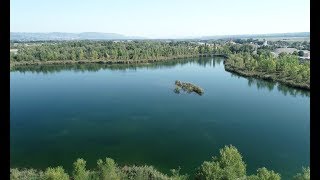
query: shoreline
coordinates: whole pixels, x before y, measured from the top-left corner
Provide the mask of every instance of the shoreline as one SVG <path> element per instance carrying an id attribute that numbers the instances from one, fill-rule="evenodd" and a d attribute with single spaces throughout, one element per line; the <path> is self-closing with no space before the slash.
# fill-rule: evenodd
<path id="1" fill-rule="evenodd" d="M 32 61 L 10 62 L 10 70 L 14 67 L 33 65 L 53 65 L 76 64 L 91 64 L 95 63 L 100 64 L 144 64 L 158 62 L 163 62 L 178 59 L 188 58 L 203 57 L 214 57 L 214 56 L 226 58 L 224 61 L 224 65 L 225 71 L 235 73 L 241 76 L 246 77 L 253 77 L 258 79 L 269 80 L 283 84 L 291 87 L 310 91 L 310 85 L 297 83 L 293 82 L 289 80 L 282 79 L 278 79 L 276 75 L 272 74 L 267 74 L 263 72 L 252 72 L 244 71 L 230 65 L 227 61 L 227 56 L 225 55 L 209 55 L 197 54 L 199 55 L 195 55 L 168 57 L 162 57 L 154 59 L 127 60 L 66 60 L 44 61 L 38 61 L 40 60 Z"/>
<path id="2" fill-rule="evenodd" d="M 253 77 L 259 79 L 267 80 L 280 83 L 288 86 L 294 88 L 310 91 L 310 85 L 306 84 L 296 83 L 289 80 L 283 79 L 278 79 L 276 74 L 267 74 L 263 72 L 250 72 L 241 70 L 229 64 L 225 61 L 224 62 L 225 71 L 234 73 L 244 77 Z"/>
<path id="3" fill-rule="evenodd" d="M 178 59 L 191 58 L 198 57 L 214 57 L 214 56 L 227 58 L 227 56 L 223 55 L 214 55 L 199 54 L 195 55 L 185 55 L 170 57 L 161 57 L 153 59 L 149 59 L 131 60 L 102 60 L 104 59 L 98 60 L 62 60 L 44 61 L 36 60 L 30 61 L 10 62 L 10 67 L 32 65 L 54 65 L 73 64 L 88 64 L 92 63 L 105 64 L 140 64 L 157 62 L 168 61 Z"/>
<path id="4" fill-rule="evenodd" d="M 198 55 L 191 55 L 187 56 L 183 56 L 167 57 L 161 57 L 154 59 L 150 59 L 130 60 L 65 60 L 45 61 L 41 61 L 37 60 L 33 61 L 26 61 L 14 62 L 10 62 L 10 67 L 32 65 L 54 65 L 73 64 L 88 64 L 92 63 L 105 64 L 140 64 L 157 62 L 166 61 L 177 59 L 190 58 L 197 57 L 201 57 Z"/>

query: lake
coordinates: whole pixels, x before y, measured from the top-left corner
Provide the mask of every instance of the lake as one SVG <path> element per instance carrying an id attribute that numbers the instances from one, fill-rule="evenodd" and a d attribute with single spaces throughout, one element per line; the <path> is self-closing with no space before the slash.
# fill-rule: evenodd
<path id="1" fill-rule="evenodd" d="M 70 171 L 75 160 L 80 157 L 86 159 L 88 168 L 94 168 L 99 158 L 111 157 L 120 165 L 131 164 L 144 165 L 152 165 L 164 173 L 169 173 L 169 169 L 181 167 L 181 172 L 191 174 L 205 161 L 218 154 L 220 148 L 230 144 L 236 146 L 241 153 L 247 165 L 248 174 L 254 173 L 258 167 L 265 167 L 281 173 L 283 179 L 288 179 L 310 163 L 310 93 L 271 82 L 238 76 L 224 70 L 223 58 L 219 57 L 193 58 L 143 65 L 104 65 L 92 64 L 19 67 L 11 71 L 10 98 L 10 137 L 11 167 L 29 167 L 43 169 L 49 166 L 61 166 Z M 200 96 L 194 93 L 174 93 L 175 79 L 196 84 L 204 89 L 204 94 Z"/>

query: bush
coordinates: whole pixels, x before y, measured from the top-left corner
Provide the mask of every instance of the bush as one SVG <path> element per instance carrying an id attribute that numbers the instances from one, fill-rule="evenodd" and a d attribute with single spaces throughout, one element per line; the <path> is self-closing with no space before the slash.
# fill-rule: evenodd
<path id="1" fill-rule="evenodd" d="M 47 168 L 45 172 L 39 171 L 32 169 L 10 169 L 10 180 L 70 180 L 68 179 L 76 180 L 184 180 L 188 179 L 189 175 L 180 175 L 180 168 L 171 170 L 172 175 L 169 176 L 158 171 L 151 166 L 126 166 L 119 168 L 113 159 L 107 158 L 104 162 L 100 158 L 97 162 L 97 169 L 92 171 L 86 170 L 86 161 L 82 159 L 78 159 L 73 163 L 74 169 L 71 177 L 66 173 L 62 167 L 51 168 Z M 246 176 L 246 165 L 242 158 L 241 154 L 239 152 L 234 146 L 230 145 L 220 149 L 219 157 L 213 157 L 211 161 L 205 161 L 198 169 L 195 175 L 195 179 L 202 180 L 281 180 L 281 175 L 271 170 L 269 170 L 264 167 L 257 170 L 257 174 Z M 310 167 L 302 168 L 302 172 L 294 176 L 293 179 L 298 180 L 310 180 Z"/>
<path id="2" fill-rule="evenodd" d="M 10 179 L 13 180 L 42 180 L 43 178 L 43 173 L 42 171 L 38 171 L 33 169 L 24 169 L 20 170 L 15 168 L 14 169 L 10 169 Z"/>
<path id="3" fill-rule="evenodd" d="M 305 168 L 303 166 L 302 171 L 303 172 L 296 174 L 298 175 L 295 175 L 293 179 L 296 180 L 310 180 L 310 169 L 309 167 Z"/>
<path id="4" fill-rule="evenodd" d="M 187 174 L 183 175 L 180 175 L 180 172 L 181 168 L 180 167 L 177 169 L 171 169 L 172 177 L 170 177 L 174 180 L 187 180 L 189 176 Z"/>
<path id="5" fill-rule="evenodd" d="M 55 168 L 48 167 L 50 168 L 47 168 L 44 174 L 44 180 L 69 180 L 69 175 L 63 171 L 65 170 L 60 166 L 59 166 Z"/>
<path id="6" fill-rule="evenodd" d="M 280 174 L 276 173 L 275 172 L 271 170 L 272 171 L 267 170 L 264 166 L 263 168 L 259 168 L 257 171 L 257 175 L 252 175 L 248 177 L 248 180 L 280 180 L 281 178 Z"/>
<path id="7" fill-rule="evenodd" d="M 198 170 L 196 175 L 196 179 L 217 179 L 232 180 L 240 178 L 244 178 L 246 175 L 246 165 L 242 159 L 242 156 L 234 146 L 230 145 L 231 146 L 226 146 L 222 149 L 220 151 L 220 157 L 213 157 L 213 160 L 209 162 L 205 161 Z"/>
<path id="8" fill-rule="evenodd" d="M 138 179 L 136 180 L 150 179 L 164 180 L 168 180 L 170 179 L 167 175 L 163 174 L 155 169 L 151 166 L 126 166 L 122 168 L 122 172 L 124 173 L 126 178 L 125 179 L 133 180 Z"/>
<path id="9" fill-rule="evenodd" d="M 114 161 L 114 160 L 110 158 L 106 158 L 105 163 L 103 160 L 99 159 L 97 162 L 99 178 L 105 180 L 105 179 L 112 180 L 118 180 L 122 179 L 122 175 L 123 176 L 120 170 L 117 166 L 117 165 Z"/>
<path id="10" fill-rule="evenodd" d="M 77 159 L 76 163 L 75 161 L 73 165 L 74 166 L 73 177 L 74 180 L 89 180 L 89 178 L 90 172 L 86 170 L 86 161 L 80 158 L 81 159 Z"/>
<path id="11" fill-rule="evenodd" d="M 303 57 L 304 55 L 304 51 L 299 51 L 298 54 L 299 56 Z"/>

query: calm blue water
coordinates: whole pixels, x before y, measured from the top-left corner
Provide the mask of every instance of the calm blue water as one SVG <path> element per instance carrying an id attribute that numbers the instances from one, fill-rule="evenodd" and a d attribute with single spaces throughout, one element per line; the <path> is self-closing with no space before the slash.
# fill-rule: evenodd
<path id="1" fill-rule="evenodd" d="M 216 57 L 215 58 L 193 59 L 136 66 L 120 65 L 81 65 L 24 67 L 11 72 L 10 108 L 11 120 L 11 167 L 30 167 L 43 169 L 49 166 L 63 165 L 65 169 L 70 170 L 76 158 L 81 157 L 86 160 L 89 167 L 95 167 L 98 158 L 112 157 L 119 164 L 145 164 L 152 165 L 163 172 L 168 173 L 169 169 L 181 167 L 181 172 L 191 174 L 203 162 L 218 154 L 219 149 L 230 144 L 236 146 L 243 156 L 247 164 L 248 174 L 254 173 L 256 169 L 263 166 L 280 173 L 285 180 L 300 171 L 302 166 L 308 166 L 310 161 L 310 100 L 309 93 L 273 83 L 249 78 L 240 77 L 224 70 L 223 59 Z M 177 94 L 173 92 L 175 80 L 191 82 L 202 87 L 206 91 L 202 97 L 196 94 Z"/>

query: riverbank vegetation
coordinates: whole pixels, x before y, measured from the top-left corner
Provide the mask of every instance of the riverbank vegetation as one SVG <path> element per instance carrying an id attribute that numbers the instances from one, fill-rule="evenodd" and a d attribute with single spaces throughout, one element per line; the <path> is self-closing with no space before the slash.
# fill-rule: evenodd
<path id="1" fill-rule="evenodd" d="M 253 50 L 252 46 L 246 45 L 237 46 L 229 43 L 225 44 L 204 44 L 186 41 L 169 41 L 171 42 L 161 41 L 144 40 L 136 41 L 93 41 L 85 40 L 83 41 L 51 41 L 37 42 L 11 43 L 10 48 L 16 50 L 16 53 L 12 52 L 10 54 L 10 62 L 11 66 L 22 65 L 58 64 L 87 63 L 119 63 L 123 64 L 152 62 L 182 58 L 191 57 L 207 56 L 212 54 L 219 55 L 225 55 L 234 52 L 249 52 Z"/>
<path id="2" fill-rule="evenodd" d="M 204 90 L 198 86 L 195 85 L 191 83 L 186 82 L 182 82 L 178 80 L 176 80 L 175 83 L 176 86 L 174 90 L 175 93 L 180 93 L 181 88 L 184 92 L 190 93 L 194 92 L 201 96 L 202 94 L 203 96 Z"/>
<path id="3" fill-rule="evenodd" d="M 190 179 L 190 175 L 184 174 L 185 175 L 180 174 L 180 168 L 176 170 L 174 169 L 171 170 L 171 176 L 160 172 L 151 166 L 125 166 L 121 167 L 115 163 L 114 159 L 107 158 L 104 160 L 98 159 L 96 168 L 91 170 L 86 168 L 86 161 L 80 158 L 73 163 L 73 170 L 71 173 L 67 173 L 61 166 L 57 167 L 50 167 L 43 171 L 42 170 L 28 169 L 22 169 L 12 168 L 10 171 L 10 180 L 17 180 L 74 180 L 136 180 L 183 180 Z M 207 161 L 203 162 L 194 175 L 194 179 L 201 180 L 232 180 L 236 179 L 251 180 L 281 180 L 281 175 L 272 170 L 268 170 L 266 167 L 259 168 L 255 174 L 247 175 L 246 170 L 247 165 L 243 160 L 243 158 L 239 151 L 234 146 L 230 145 L 220 149 L 220 153 L 218 157 L 213 157 L 211 161 Z M 297 173 L 293 178 L 297 180 L 310 180 L 310 168 L 302 168 L 302 172 Z"/>
<path id="4" fill-rule="evenodd" d="M 309 49 L 308 42 L 292 43 L 279 41 L 275 42 L 270 42 L 269 46 L 260 46 L 261 41 L 247 40 L 240 43 L 219 40 L 213 41 L 209 40 L 205 43 L 189 41 L 154 41 L 150 40 L 122 41 L 92 41 L 87 40 L 83 41 L 58 41 L 19 43 L 13 43 L 9 46 L 17 51 L 16 53 L 10 52 L 10 67 L 13 68 L 17 66 L 30 65 L 85 64 L 91 63 L 96 64 L 137 64 L 154 63 L 160 61 L 170 61 L 181 58 L 218 55 L 225 57 L 225 69 L 243 76 L 249 76 L 276 81 L 290 86 L 310 90 L 310 61 L 299 60 L 299 54 L 290 54 L 280 53 L 278 57 L 271 53 L 273 49 L 289 44 L 294 47 L 298 45 L 300 49 Z"/>
<path id="5" fill-rule="evenodd" d="M 35 62 L 40 63 L 60 61 L 68 63 L 75 61 L 86 63 L 94 61 L 98 62 L 115 63 L 124 63 L 137 61 L 156 60 L 161 60 L 177 58 L 197 56 L 198 52 L 197 46 L 198 45 L 186 42 L 175 42 L 169 43 L 157 41 L 135 41 L 125 42 L 103 41 L 65 41 L 61 42 L 49 42 L 29 44 L 28 46 L 22 45 L 18 45 L 11 47 L 18 49 L 18 54 L 11 53 L 10 61 L 14 63 L 22 62 L 27 63 Z"/>
<path id="6" fill-rule="evenodd" d="M 305 89 L 310 89 L 310 63 L 307 61 L 303 62 L 299 62 L 298 56 L 283 53 L 278 56 L 280 57 L 274 57 L 270 54 L 267 53 L 254 55 L 247 53 L 231 54 L 228 59 L 225 60 L 225 69 L 228 71 L 235 72 L 241 75 L 246 76 L 258 77 L 259 78 L 276 81 L 290 86 Z"/>

